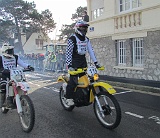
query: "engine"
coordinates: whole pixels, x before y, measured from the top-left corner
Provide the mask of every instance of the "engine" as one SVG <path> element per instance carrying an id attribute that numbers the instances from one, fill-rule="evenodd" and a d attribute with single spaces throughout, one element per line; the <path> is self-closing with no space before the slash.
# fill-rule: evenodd
<path id="1" fill-rule="evenodd" d="M 74 94 L 74 101 L 76 106 L 78 107 L 82 106 L 86 106 L 90 104 L 89 99 L 90 99 L 90 95 L 89 88 L 77 88 L 75 93 Z"/>

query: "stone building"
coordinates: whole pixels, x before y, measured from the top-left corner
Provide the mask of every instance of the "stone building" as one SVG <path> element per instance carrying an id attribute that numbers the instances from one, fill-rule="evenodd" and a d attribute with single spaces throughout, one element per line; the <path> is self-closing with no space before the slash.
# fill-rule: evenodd
<path id="1" fill-rule="evenodd" d="M 87 0 L 87 5 L 88 13 L 90 17 L 89 28 L 87 35 L 90 39 L 99 62 L 106 67 L 104 72 L 100 73 L 101 75 L 105 75 L 130 78 L 160 81 L 160 0 Z"/>

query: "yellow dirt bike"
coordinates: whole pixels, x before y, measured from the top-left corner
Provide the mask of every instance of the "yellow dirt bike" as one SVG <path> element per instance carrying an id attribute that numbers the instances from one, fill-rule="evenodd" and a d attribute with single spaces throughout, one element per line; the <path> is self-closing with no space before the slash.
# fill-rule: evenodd
<path id="1" fill-rule="evenodd" d="M 74 97 L 73 99 L 75 104 L 71 106 L 67 105 L 65 96 L 66 94 L 66 88 L 69 77 L 66 75 L 60 75 L 58 78 L 58 82 L 63 82 L 62 86 L 60 88 L 60 99 L 61 103 L 65 110 L 70 111 L 71 111 L 75 108 L 73 107 L 78 107 L 87 106 L 93 103 L 94 112 L 97 118 L 101 125 L 108 129 L 113 129 L 117 127 L 120 123 L 121 119 L 121 109 L 119 104 L 115 97 L 114 98 L 113 94 L 116 93 L 115 89 L 110 85 L 105 82 L 99 81 L 98 80 L 99 78 L 98 71 L 99 70 L 104 70 L 104 67 L 100 68 L 97 70 L 95 66 L 94 65 L 90 63 L 89 67 L 88 68 L 78 69 L 75 71 L 68 71 L 69 74 L 74 75 L 79 75 L 77 87 L 75 89 L 74 93 Z"/>

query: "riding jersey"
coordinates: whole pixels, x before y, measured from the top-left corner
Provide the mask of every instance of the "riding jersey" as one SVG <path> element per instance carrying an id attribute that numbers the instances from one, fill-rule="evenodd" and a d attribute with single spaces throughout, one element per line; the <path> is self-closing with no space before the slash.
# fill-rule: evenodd
<path id="1" fill-rule="evenodd" d="M 66 65 L 67 63 L 68 67 L 79 68 L 83 68 L 87 67 L 86 57 L 85 56 L 87 52 L 88 52 L 93 62 L 97 62 L 97 60 L 94 53 L 93 49 L 90 42 L 89 38 L 88 38 L 84 36 L 84 37 L 76 33 L 75 34 L 71 36 L 68 40 L 66 51 Z"/>
<path id="2" fill-rule="evenodd" d="M 12 69 L 17 67 L 17 64 L 24 68 L 27 68 L 28 66 L 29 65 L 25 63 L 16 55 L 15 55 L 11 58 L 6 58 L 6 57 L 2 55 L 1 57 L 0 55 L 0 70 L 7 69 Z"/>

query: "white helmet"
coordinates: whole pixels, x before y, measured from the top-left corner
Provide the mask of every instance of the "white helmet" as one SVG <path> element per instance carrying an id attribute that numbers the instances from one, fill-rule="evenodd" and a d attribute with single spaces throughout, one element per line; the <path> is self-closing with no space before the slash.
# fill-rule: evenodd
<path id="1" fill-rule="evenodd" d="M 76 23 L 74 29 L 75 27 L 75 32 L 81 35 L 81 36 L 85 36 L 86 35 L 89 24 L 86 22 L 82 20 L 80 20 Z"/>
<path id="2" fill-rule="evenodd" d="M 14 53 L 14 46 L 12 46 L 8 44 L 4 43 L 6 44 L 3 44 L 2 49 L 1 47 L 2 55 L 3 55 L 7 57 L 13 57 Z"/>

